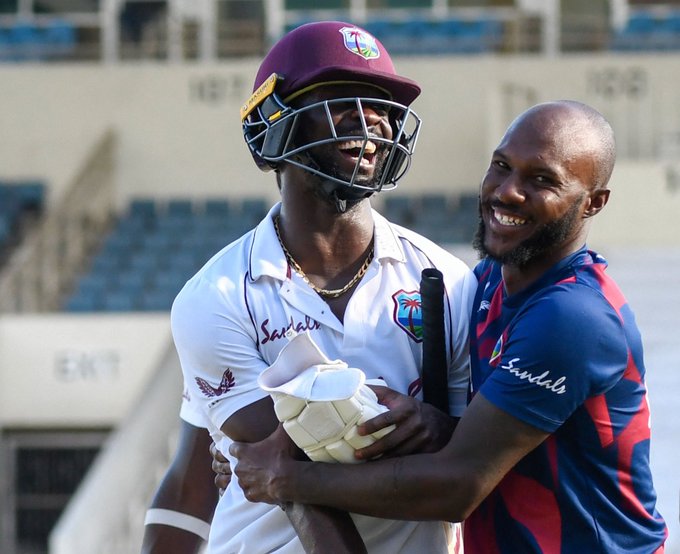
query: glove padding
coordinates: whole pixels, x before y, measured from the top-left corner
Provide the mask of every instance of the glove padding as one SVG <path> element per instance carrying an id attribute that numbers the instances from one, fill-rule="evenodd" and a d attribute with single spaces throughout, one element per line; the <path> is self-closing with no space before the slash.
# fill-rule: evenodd
<path id="1" fill-rule="evenodd" d="M 273 400 L 276 416 L 294 443 L 314 461 L 350 463 L 360 462 L 354 456 L 354 450 L 370 445 L 393 430 L 394 426 L 384 428 L 370 435 L 359 436 L 356 429 L 358 425 L 386 411 L 386 407 L 378 403 L 377 395 L 366 385 L 366 377 L 362 370 L 350 367 L 341 360 L 330 361 L 314 342 L 308 332 L 297 334 L 293 332 L 287 334 L 291 342 L 284 346 L 274 363 L 260 375 L 258 382 L 262 389 L 270 393 Z"/>

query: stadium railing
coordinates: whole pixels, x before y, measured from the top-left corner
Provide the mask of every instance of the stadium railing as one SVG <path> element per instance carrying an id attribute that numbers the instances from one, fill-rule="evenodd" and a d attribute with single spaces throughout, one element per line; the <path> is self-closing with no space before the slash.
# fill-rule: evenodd
<path id="1" fill-rule="evenodd" d="M 116 142 L 115 133 L 110 130 L 105 132 L 98 142 L 94 145 L 83 166 L 62 197 L 46 210 L 46 214 L 36 227 L 25 238 L 21 247 L 15 251 L 6 263 L 0 275 L 0 312 L 23 312 L 54 311 L 58 309 L 66 287 L 70 284 L 87 257 L 110 225 L 114 210 L 113 159 Z"/>

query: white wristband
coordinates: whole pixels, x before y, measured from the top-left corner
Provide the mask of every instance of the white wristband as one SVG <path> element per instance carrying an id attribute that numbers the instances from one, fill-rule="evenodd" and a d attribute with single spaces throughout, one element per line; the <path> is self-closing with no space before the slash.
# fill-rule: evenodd
<path id="1" fill-rule="evenodd" d="M 185 530 L 198 536 L 207 541 L 209 536 L 210 524 L 200 519 L 190 515 L 175 511 L 164 509 L 148 509 L 146 515 L 144 525 L 155 524 L 165 525 Z"/>

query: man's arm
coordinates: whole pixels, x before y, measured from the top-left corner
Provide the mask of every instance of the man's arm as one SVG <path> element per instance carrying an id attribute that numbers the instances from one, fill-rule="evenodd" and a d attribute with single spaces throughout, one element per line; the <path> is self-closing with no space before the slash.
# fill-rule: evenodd
<path id="1" fill-rule="evenodd" d="M 274 441 L 282 439 L 279 431 L 268 440 L 255 445 L 233 444 L 230 452 L 239 459 L 235 472 L 248 500 L 275 503 L 291 501 L 324 505 L 377 517 L 397 519 L 463 521 L 519 460 L 545 440 L 548 434 L 517 419 L 491 404 L 481 394 L 477 394 L 459 422 L 449 443 L 440 452 L 379 460 L 360 465 L 330 464 L 302 462 L 281 456 L 270 458 L 268 453 Z"/>
<path id="2" fill-rule="evenodd" d="M 158 488 L 149 509 L 171 510 L 180 516 L 174 516 L 181 526 L 183 522 L 197 523 L 196 527 L 206 528 L 211 520 L 218 496 L 214 483 L 209 447 L 212 441 L 207 431 L 181 420 L 178 444 L 174 458 Z M 145 527 L 141 554 L 195 554 L 204 542 L 202 537 L 195 533 L 175 526 L 171 524 L 147 524 Z M 201 521 L 196 522 L 183 516 L 189 516 Z M 168 512 L 156 512 L 164 515 Z"/>
<path id="3" fill-rule="evenodd" d="M 435 452 L 444 447 L 450 439 L 459 418 L 452 417 L 432 406 L 383 386 L 372 386 L 380 403 L 390 409 L 358 426 L 359 435 L 368 435 L 395 424 L 394 430 L 369 446 L 355 451 L 355 456 L 360 460 L 371 460 L 380 456 L 389 457 L 402 456 L 419 452 Z"/>
<path id="4" fill-rule="evenodd" d="M 368 552 L 350 516 L 346 511 L 303 503 L 286 502 L 280 504 L 297 534 L 307 554 L 325 554 L 329 552 L 336 554 L 360 554 Z M 231 416 L 222 426 L 222 431 L 233 440 L 251 442 L 263 440 L 278 428 L 279 423 L 275 415 L 271 398 L 267 397 L 243 408 Z M 274 457 L 293 457 L 301 454 L 291 440 L 279 442 L 278 449 L 271 452 Z"/>

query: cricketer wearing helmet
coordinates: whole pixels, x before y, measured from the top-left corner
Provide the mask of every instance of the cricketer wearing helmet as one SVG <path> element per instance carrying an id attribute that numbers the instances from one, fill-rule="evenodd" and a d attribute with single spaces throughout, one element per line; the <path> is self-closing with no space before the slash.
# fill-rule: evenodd
<path id="1" fill-rule="evenodd" d="M 389 55 L 374 37 L 355 26 L 331 23 L 305 26 L 284 37 L 274 46 L 261 65 L 255 80 L 255 92 L 241 110 L 245 139 L 258 166 L 264 170 L 276 169 L 284 162 L 301 167 L 319 177 L 322 193 L 333 199 L 339 211 L 345 211 L 347 202 L 355 202 L 376 192 L 393 189 L 409 167 L 421 123 L 417 115 L 407 107 L 420 94 L 420 87 L 409 79 L 397 75 Z M 334 123 L 331 113 L 334 107 L 348 104 L 360 113 L 365 103 L 389 113 L 391 136 L 380 136 L 371 130 L 365 118 L 361 118 L 361 129 L 341 129 Z M 335 98 L 299 107 L 297 100 L 316 87 L 352 83 L 369 83 L 384 94 L 384 100 L 374 94 L 370 98 Z M 336 145 L 342 145 L 356 160 L 352 172 L 344 173 L 329 163 L 325 154 Z M 326 117 L 327 125 L 324 134 L 310 137 L 300 122 L 316 112 Z M 377 175 L 366 176 L 361 169 L 366 160 L 374 161 L 377 167 Z M 338 34 L 329 41 L 329 32 Z"/>
<path id="2" fill-rule="evenodd" d="M 193 410 L 202 417 L 220 451 L 226 454 L 232 442 L 265 440 L 280 423 L 310 458 L 345 462 L 438 449 L 445 444 L 466 403 L 468 380 L 468 316 L 475 289 L 475 278 L 465 264 L 422 236 L 388 222 L 370 207 L 370 195 L 394 188 L 409 167 L 421 122 L 409 106 L 421 91 L 416 83 L 396 73 L 389 55 L 375 38 L 354 25 L 334 21 L 307 24 L 285 35 L 269 52 L 258 70 L 251 97 L 240 109 L 245 141 L 258 167 L 276 172 L 281 198 L 257 227 L 219 252 L 182 288 L 172 308 L 172 330 Z M 280 507 L 250 502 L 234 479 L 218 503 L 210 530 L 209 551 L 216 554 L 244 553 L 363 552 L 374 554 L 460 552 L 459 528 L 443 522 L 396 521 L 343 513 L 323 513 L 315 506 Z M 422 329 L 419 289 L 421 270 L 436 266 L 445 276 L 449 415 L 417 401 L 421 397 Z M 388 408 L 393 421 L 369 437 L 358 437 L 356 426 Z M 380 379 L 387 387 L 367 388 Z"/>

